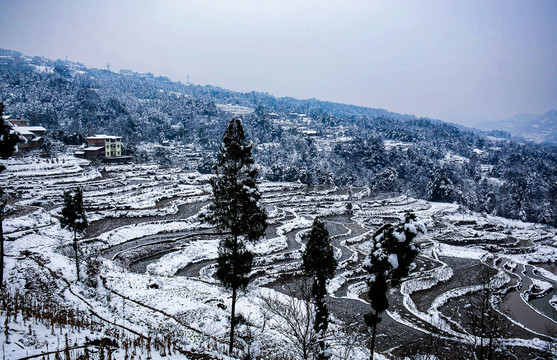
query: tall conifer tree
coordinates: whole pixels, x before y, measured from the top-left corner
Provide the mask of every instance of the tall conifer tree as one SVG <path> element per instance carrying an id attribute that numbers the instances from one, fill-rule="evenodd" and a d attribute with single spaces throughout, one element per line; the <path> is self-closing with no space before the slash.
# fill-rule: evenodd
<path id="1" fill-rule="evenodd" d="M 77 233 L 81 233 L 85 231 L 88 225 L 88 223 L 83 204 L 83 193 L 81 188 L 77 188 L 74 195 L 69 191 L 65 191 L 63 196 L 64 204 L 61 214 L 60 224 L 63 228 L 67 228 L 73 232 L 73 246 L 75 254 L 76 263 L 77 281 L 80 281 L 79 264 L 79 250 L 77 240 Z"/>
<path id="2" fill-rule="evenodd" d="M 369 256 L 365 261 L 363 266 L 370 274 L 368 281 L 368 294 L 371 305 L 372 311 L 363 315 L 366 325 L 372 329 L 372 337 L 370 347 L 371 354 L 369 359 L 373 360 L 377 325 L 381 320 L 381 314 L 388 309 L 389 303 L 387 296 L 389 289 L 398 285 L 402 279 L 408 276 L 410 268 L 418 253 L 418 249 L 414 246 L 413 241 L 418 235 L 426 232 L 425 224 L 417 220 L 415 214 L 407 213 L 404 222 L 396 226 L 389 224 L 382 226 L 373 236 L 373 245 Z"/>
<path id="3" fill-rule="evenodd" d="M 325 302 L 326 288 L 327 281 L 333 277 L 338 264 L 334 256 L 334 251 L 330 241 L 329 234 L 323 222 L 316 218 L 313 223 L 312 229 L 306 236 L 307 242 L 305 250 L 303 254 L 303 261 L 302 266 L 305 273 L 313 278 L 312 289 L 312 295 L 315 307 L 315 313 L 314 330 L 316 331 L 318 340 L 318 354 L 317 359 L 322 360 L 326 358 L 326 344 L 324 339 L 328 326 L 328 318 L 329 312 Z"/>
<path id="4" fill-rule="evenodd" d="M 249 274 L 253 265 L 253 255 L 246 246 L 249 242 L 254 243 L 264 235 L 267 224 L 267 216 L 259 202 L 261 195 L 256 184 L 256 178 L 258 173 L 251 155 L 252 143 L 246 141 L 243 127 L 240 119 L 235 118 L 230 121 L 223 136 L 223 144 L 218 155 L 217 162 L 214 167 L 216 175 L 210 182 L 213 190 L 213 201 L 205 215 L 205 219 L 219 229 L 228 233 L 220 242 L 218 255 L 216 276 L 226 288 L 232 291 L 230 340 L 228 353 L 232 354 L 236 321 L 235 314 L 238 291 L 246 288 L 249 282 Z"/>
<path id="5" fill-rule="evenodd" d="M 0 158 L 6 159 L 12 156 L 16 150 L 18 142 L 23 139 L 17 132 L 13 131 L 13 127 L 6 121 L 4 120 L 3 116 L 4 104 L 0 101 Z M 0 172 L 6 169 L 4 166 L 0 164 Z"/>

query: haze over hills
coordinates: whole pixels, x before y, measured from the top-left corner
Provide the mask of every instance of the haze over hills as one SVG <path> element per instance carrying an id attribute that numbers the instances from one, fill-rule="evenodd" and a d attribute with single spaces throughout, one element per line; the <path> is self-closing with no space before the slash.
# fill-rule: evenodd
<path id="1" fill-rule="evenodd" d="M 557 110 L 551 110 L 543 114 L 518 114 L 508 119 L 497 121 L 492 121 L 477 123 L 476 127 L 482 130 L 501 130 L 509 132 L 513 136 L 521 137 L 527 140 L 531 140 L 537 143 L 557 143 Z"/>
<path id="2" fill-rule="evenodd" d="M 551 110 L 546 113 L 528 122 L 516 135 L 521 136 L 527 139 L 531 139 L 538 143 L 545 142 L 557 143 L 557 110 Z"/>

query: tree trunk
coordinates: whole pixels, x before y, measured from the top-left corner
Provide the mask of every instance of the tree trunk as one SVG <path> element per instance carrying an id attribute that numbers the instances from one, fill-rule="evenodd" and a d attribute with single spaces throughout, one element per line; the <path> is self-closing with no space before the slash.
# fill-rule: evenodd
<path id="1" fill-rule="evenodd" d="M 236 287 L 233 287 L 232 292 L 231 316 L 231 324 L 230 335 L 229 352 L 228 356 L 232 356 L 234 339 L 235 325 L 236 321 L 235 320 L 235 311 L 236 303 L 237 291 Z"/>
<path id="2" fill-rule="evenodd" d="M 3 225 L 3 210 L 4 209 L 0 208 L 0 287 L 3 291 L 4 288 L 3 285 L 3 279 L 4 259 L 4 246 Z"/>
<path id="3" fill-rule="evenodd" d="M 315 298 L 316 316 L 315 322 L 316 326 L 316 330 L 318 333 L 317 341 L 318 343 L 318 349 L 319 353 L 317 355 L 317 360 L 325 360 L 325 342 L 324 338 L 325 324 L 323 324 L 325 319 L 321 318 L 318 314 L 322 312 L 324 307 L 325 307 L 323 298 L 319 296 Z"/>
<path id="4" fill-rule="evenodd" d="M 374 356 L 374 352 L 376 333 L 376 329 L 377 325 L 376 323 L 373 327 L 372 331 L 372 335 L 370 347 L 370 360 L 373 360 Z"/>
<path id="5" fill-rule="evenodd" d="M 80 281 L 79 268 L 79 264 L 78 247 L 76 233 L 75 229 L 74 232 L 74 240 L 73 245 L 75 253 L 76 263 L 77 279 L 78 283 Z"/>
<path id="6" fill-rule="evenodd" d="M 321 335 L 318 341 L 319 352 L 318 357 L 317 355 L 318 360 L 325 360 L 325 343 Z"/>

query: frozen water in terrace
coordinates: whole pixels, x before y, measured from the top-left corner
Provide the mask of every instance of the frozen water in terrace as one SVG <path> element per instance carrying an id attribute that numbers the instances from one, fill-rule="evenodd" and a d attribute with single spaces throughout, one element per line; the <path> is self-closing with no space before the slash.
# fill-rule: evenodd
<path id="1" fill-rule="evenodd" d="M 332 315 L 341 318 L 346 316 L 361 320 L 361 314 L 369 308 L 364 296 L 368 275 L 362 268 L 368 260 L 371 236 L 382 224 L 402 221 L 407 210 L 413 212 L 423 221 L 408 225 L 410 230 L 424 226 L 428 229 L 418 245 L 421 250 L 416 266 L 407 280 L 391 296 L 392 306 L 380 326 L 379 352 L 401 345 L 429 331 L 436 331 L 458 342 L 467 339 L 464 329 L 453 325 L 456 318 L 449 305 L 464 299 L 469 290 L 459 290 L 463 285 L 458 278 L 465 272 L 473 278 L 475 268 L 469 266 L 453 271 L 459 263 L 468 261 L 489 266 L 509 278 L 500 285 L 511 289 L 500 308 L 511 310 L 509 322 L 514 332 L 505 342 L 540 349 L 553 339 L 550 331 L 557 330 L 555 300 L 557 277 L 548 264 L 557 258 L 557 250 L 544 239 L 555 239 L 555 229 L 473 213 L 461 213 L 455 204 L 432 203 L 403 196 L 392 197 L 363 188 L 350 191 L 330 187 L 308 188 L 298 183 L 264 183 L 259 184 L 263 204 L 268 211 L 270 225 L 265 239 L 253 247 L 256 257 L 249 293 L 238 301 L 239 311 L 257 325 L 264 319 L 258 296 L 273 294 L 284 297 L 283 281 L 299 274 L 301 257 L 304 246 L 301 235 L 310 228 L 314 217 L 319 216 L 328 227 L 340 268 L 328 287 Z M 157 165 L 105 165 L 102 173 L 85 161 L 69 157 L 56 163 L 34 158 L 9 159 L 8 170 L 0 175 L 9 191 L 18 191 L 21 195 L 12 205 L 16 210 L 4 220 L 7 261 L 5 271 L 11 283 L 22 283 L 20 266 L 37 267 L 31 260 L 15 261 L 23 250 L 42 257 L 46 267 L 69 280 L 74 291 L 84 286 L 74 283 L 75 271 L 69 250 L 72 234 L 60 228 L 56 218 L 61 206 L 60 197 L 64 190 L 81 185 L 91 226 L 81 244 L 86 251 L 98 251 L 106 257 L 100 273 L 106 279 L 104 286 L 139 303 L 127 303 L 122 310 L 122 298 L 115 295 L 108 300 L 90 299 L 86 303 L 77 297 L 68 297 L 65 301 L 81 308 L 91 307 L 116 318 L 119 323 L 144 332 L 173 320 L 159 312 L 155 315 L 140 303 L 181 318 L 195 330 L 188 330 L 225 339 L 228 324 L 227 293 L 213 277 L 218 244 L 223 235 L 201 222 L 199 216 L 210 199 L 208 176 L 175 168 L 166 169 L 163 176 Z M 274 342 L 287 342 L 282 334 L 269 330 Z M 389 262 L 396 268 L 399 260 L 390 255 Z M 200 339 L 192 338 L 191 343 L 199 345 Z M 349 211 L 346 205 L 350 202 L 355 205 Z M 523 285 L 515 289 L 519 277 Z"/>

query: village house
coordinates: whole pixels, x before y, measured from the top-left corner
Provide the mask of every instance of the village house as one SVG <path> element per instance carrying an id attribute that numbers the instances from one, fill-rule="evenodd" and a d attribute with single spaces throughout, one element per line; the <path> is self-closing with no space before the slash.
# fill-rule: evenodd
<path id="1" fill-rule="evenodd" d="M 114 159 L 122 157 L 122 146 L 121 137 L 117 136 L 99 135 L 95 135 L 87 138 L 87 147 L 86 147 L 75 153 L 76 156 L 88 159 Z"/>
<path id="2" fill-rule="evenodd" d="M 2 118 L 12 124 L 14 131 L 19 133 L 19 134 L 26 139 L 18 143 L 18 149 L 36 149 L 40 147 L 44 140 L 43 137 L 47 131 L 44 127 L 40 126 L 28 126 L 28 120 L 19 118 L 14 119 L 9 115 L 4 115 Z"/>
<path id="3" fill-rule="evenodd" d="M 280 119 L 280 118 L 279 114 L 275 113 L 266 113 L 265 116 L 265 118 L 273 120 Z"/>

